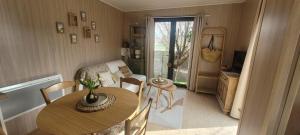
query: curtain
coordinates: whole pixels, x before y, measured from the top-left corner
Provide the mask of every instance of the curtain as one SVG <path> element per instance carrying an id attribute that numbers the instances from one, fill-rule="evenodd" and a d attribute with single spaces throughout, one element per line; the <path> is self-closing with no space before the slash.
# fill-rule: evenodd
<path id="1" fill-rule="evenodd" d="M 188 84 L 187 86 L 188 90 L 195 91 L 197 77 L 198 63 L 200 54 L 201 44 L 201 34 L 204 24 L 204 19 L 203 15 L 199 15 L 194 18 L 193 32 L 192 44 L 191 48 L 189 61 L 190 61 L 189 73 Z"/>
<path id="2" fill-rule="evenodd" d="M 245 97 L 247 91 L 248 85 L 250 78 L 250 74 L 252 70 L 252 67 L 256 50 L 257 46 L 258 39 L 259 33 L 261 26 L 264 10 L 265 2 L 266 4 L 265 0 L 260 0 L 259 12 L 258 13 L 255 20 L 253 29 L 249 45 L 246 56 L 243 66 L 236 92 L 233 104 L 230 115 L 235 118 L 240 119 Z"/>
<path id="3" fill-rule="evenodd" d="M 153 77 L 153 72 L 154 66 L 153 68 L 154 62 L 154 46 L 155 30 L 155 25 L 154 18 L 152 17 L 146 17 L 146 42 L 145 40 L 146 49 L 145 47 L 146 53 L 146 73 L 148 79 Z"/>

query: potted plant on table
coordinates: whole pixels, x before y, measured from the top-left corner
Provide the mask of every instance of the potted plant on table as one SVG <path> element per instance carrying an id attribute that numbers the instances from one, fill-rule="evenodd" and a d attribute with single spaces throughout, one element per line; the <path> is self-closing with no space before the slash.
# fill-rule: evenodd
<path id="1" fill-rule="evenodd" d="M 99 75 L 98 78 L 95 80 L 90 79 L 92 78 L 83 79 L 85 80 L 80 80 L 80 83 L 89 90 L 89 92 L 87 96 L 85 98 L 87 103 L 91 104 L 96 102 L 98 100 L 98 96 L 95 93 L 95 88 L 96 90 L 99 86 L 100 85 L 99 80 Z"/>

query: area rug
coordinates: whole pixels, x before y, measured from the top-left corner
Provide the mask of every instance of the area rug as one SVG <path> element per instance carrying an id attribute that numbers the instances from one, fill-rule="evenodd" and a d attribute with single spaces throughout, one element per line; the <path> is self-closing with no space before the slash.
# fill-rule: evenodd
<path id="1" fill-rule="evenodd" d="M 169 130 L 153 131 L 147 131 L 147 135 L 236 135 L 237 129 L 239 127 L 235 126 L 231 126 L 227 127 L 218 127 L 204 128 L 186 129 Z"/>
<path id="2" fill-rule="evenodd" d="M 153 100 L 152 106 L 150 110 L 149 119 L 149 123 L 153 123 L 161 126 L 178 129 L 182 127 L 183 111 L 183 104 L 186 93 L 186 90 L 180 89 L 175 90 L 174 93 L 174 97 L 171 110 L 168 107 L 168 92 L 164 91 L 163 92 L 159 99 L 159 103 L 157 109 L 156 106 L 156 100 L 157 88 L 153 88 L 153 86 L 150 91 L 149 96 L 145 98 L 145 101 L 149 101 L 147 100 L 150 98 L 154 99 Z M 148 87 L 145 92 L 145 96 L 149 89 L 149 87 Z M 145 106 L 147 102 L 146 102 L 144 104 Z"/>

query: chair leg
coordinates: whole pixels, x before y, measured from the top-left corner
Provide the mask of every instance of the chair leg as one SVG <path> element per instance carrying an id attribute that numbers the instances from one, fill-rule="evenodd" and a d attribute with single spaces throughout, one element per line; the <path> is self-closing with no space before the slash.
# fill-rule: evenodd
<path id="1" fill-rule="evenodd" d="M 147 93 L 147 98 L 149 94 L 152 87 L 151 84 Z"/>

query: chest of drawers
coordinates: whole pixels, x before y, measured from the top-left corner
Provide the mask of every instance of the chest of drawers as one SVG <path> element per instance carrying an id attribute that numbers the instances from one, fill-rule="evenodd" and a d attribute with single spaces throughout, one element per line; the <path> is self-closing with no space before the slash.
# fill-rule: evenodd
<path id="1" fill-rule="evenodd" d="M 225 113 L 229 113 L 231 109 L 235 95 L 236 90 L 239 78 L 239 74 L 230 72 L 226 72 L 222 71 L 220 75 L 218 85 L 217 92 L 216 96 L 219 103 L 223 112 Z"/>

